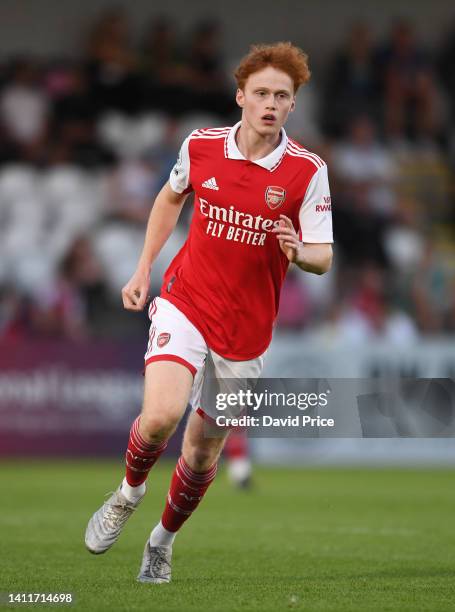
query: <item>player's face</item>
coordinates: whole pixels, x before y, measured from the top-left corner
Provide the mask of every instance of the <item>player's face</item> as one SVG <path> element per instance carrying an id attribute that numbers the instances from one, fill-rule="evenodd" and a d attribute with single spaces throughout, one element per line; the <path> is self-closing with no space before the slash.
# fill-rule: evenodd
<path id="1" fill-rule="evenodd" d="M 295 104 L 294 85 L 291 76 L 280 70 L 269 66 L 253 74 L 248 77 L 243 90 L 238 89 L 236 97 L 237 103 L 242 109 L 242 121 L 247 123 L 263 136 L 277 134 L 286 121 L 289 113 L 294 109 Z"/>

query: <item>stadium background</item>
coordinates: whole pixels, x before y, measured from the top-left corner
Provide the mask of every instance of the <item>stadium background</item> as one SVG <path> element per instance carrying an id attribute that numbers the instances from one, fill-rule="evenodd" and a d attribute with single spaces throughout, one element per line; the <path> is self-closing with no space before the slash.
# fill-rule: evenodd
<path id="1" fill-rule="evenodd" d="M 251 42 L 290 39 L 309 53 L 313 76 L 288 124 L 288 133 L 328 162 L 334 212 L 335 265 L 327 276 L 290 273 L 283 293 L 279 319 L 265 374 L 271 377 L 453 377 L 455 369 L 454 199 L 455 129 L 455 13 L 451 2 L 326 2 L 171 2 L 163 9 L 143 0 L 127 3 L 2 0 L 0 12 L 0 450 L 2 574 L 0 590 L 74 592 L 79 610 L 143 610 L 151 605 L 164 610 L 347 610 L 445 611 L 454 609 L 453 484 L 454 442 L 439 436 L 437 411 L 433 438 L 399 437 L 396 428 L 378 438 L 252 439 L 255 486 L 246 496 L 232 490 L 222 469 L 202 508 L 179 537 L 174 583 L 152 593 L 133 582 L 144 535 L 160 512 L 179 443 L 178 434 L 153 474 L 153 491 L 113 552 L 99 560 L 86 555 L 81 535 L 103 492 L 118 485 L 129 424 L 139 409 L 142 392 L 142 360 L 148 328 L 147 317 L 122 311 L 119 290 L 134 269 L 152 199 L 168 174 L 183 136 L 195 127 L 231 124 L 239 115 L 233 103 L 232 69 Z M 192 206 L 187 205 L 180 223 L 156 265 L 151 282 L 156 293 L 162 271 L 184 239 Z M 453 425 L 453 407 L 450 401 L 444 424 Z"/>

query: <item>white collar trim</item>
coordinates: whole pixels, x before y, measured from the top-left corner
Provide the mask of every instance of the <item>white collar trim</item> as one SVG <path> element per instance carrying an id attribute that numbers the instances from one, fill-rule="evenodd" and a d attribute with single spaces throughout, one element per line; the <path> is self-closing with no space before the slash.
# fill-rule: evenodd
<path id="1" fill-rule="evenodd" d="M 251 162 L 254 163 L 270 171 L 274 170 L 277 168 L 285 154 L 288 142 L 287 134 L 282 126 L 280 133 L 281 133 L 281 139 L 279 145 L 270 153 L 266 156 L 260 159 Z M 225 157 L 230 159 L 247 160 L 238 148 L 235 137 L 237 132 L 241 125 L 240 121 L 230 129 L 225 140 Z"/>

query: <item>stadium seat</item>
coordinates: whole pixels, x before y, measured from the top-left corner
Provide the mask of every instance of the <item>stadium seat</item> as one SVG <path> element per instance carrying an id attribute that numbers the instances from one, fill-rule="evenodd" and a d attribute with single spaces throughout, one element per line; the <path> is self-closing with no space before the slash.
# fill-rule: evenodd
<path id="1" fill-rule="evenodd" d="M 139 118 L 136 122 L 135 129 L 138 146 L 144 151 L 158 147 L 164 143 L 168 128 L 169 121 L 166 115 L 158 113 L 149 113 Z"/>
<path id="2" fill-rule="evenodd" d="M 28 197 L 33 194 L 36 188 L 36 182 L 37 176 L 35 170 L 29 166 L 17 164 L 13 164 L 5 167 L 0 173 L 0 208 L 4 202 L 9 203 Z"/>
<path id="3" fill-rule="evenodd" d="M 58 204 L 62 201 L 72 197 L 76 195 L 84 193 L 87 187 L 87 183 L 90 182 L 90 175 L 75 166 L 68 165 L 55 167 L 44 173 L 41 179 L 41 190 L 44 198 L 49 202 Z"/>
<path id="4" fill-rule="evenodd" d="M 155 148 L 162 144 L 166 135 L 168 127 L 168 120 L 166 116 L 160 113 L 149 113 L 137 118 L 131 118 L 115 113 L 110 113 L 101 118 L 98 124 L 98 133 L 100 138 L 104 145 L 110 149 L 117 155 L 124 158 L 135 157 L 141 156 L 146 151 Z"/>
<path id="5" fill-rule="evenodd" d="M 127 224 L 116 222 L 101 227 L 94 235 L 94 239 L 93 243 L 95 251 L 104 267 L 109 287 L 114 294 L 117 294 L 128 280 L 135 270 L 142 249 L 143 239 L 143 231 L 131 227 Z"/>
<path id="6" fill-rule="evenodd" d="M 98 136 L 103 145 L 112 151 L 117 154 L 121 154 L 124 147 L 123 143 L 128 140 L 128 132 L 130 128 L 130 123 L 127 117 L 119 113 L 109 112 L 101 117 L 97 125 L 97 130 Z"/>
<path id="7" fill-rule="evenodd" d="M 42 200 L 38 194 L 30 194 L 20 199 L 11 202 L 8 212 L 8 231 L 14 231 L 13 228 L 23 229 L 31 228 L 37 234 L 42 232 L 46 221 L 46 209 Z"/>
<path id="8" fill-rule="evenodd" d="M 15 258 L 11 265 L 11 269 L 14 275 L 15 284 L 26 293 L 33 294 L 52 284 L 56 273 L 55 262 L 40 249 L 26 251 Z"/>

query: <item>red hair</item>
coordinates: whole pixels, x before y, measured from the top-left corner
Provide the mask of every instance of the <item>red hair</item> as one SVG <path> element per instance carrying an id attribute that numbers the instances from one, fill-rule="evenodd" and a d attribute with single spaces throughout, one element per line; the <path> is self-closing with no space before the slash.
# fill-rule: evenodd
<path id="1" fill-rule="evenodd" d="M 273 44 L 267 45 L 264 44 L 252 45 L 248 54 L 244 56 L 234 73 L 238 88 L 243 90 L 246 82 L 250 75 L 270 66 L 284 72 L 290 76 L 294 84 L 294 93 L 296 93 L 299 87 L 307 83 L 311 75 L 308 65 L 308 55 L 299 48 L 288 42 L 281 42 Z"/>

